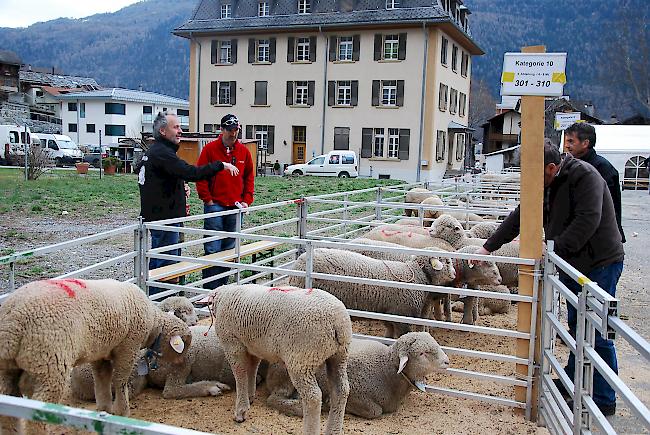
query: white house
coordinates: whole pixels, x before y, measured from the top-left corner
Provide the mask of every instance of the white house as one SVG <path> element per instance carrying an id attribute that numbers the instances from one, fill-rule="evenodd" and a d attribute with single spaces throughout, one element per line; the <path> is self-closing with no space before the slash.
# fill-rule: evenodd
<path id="1" fill-rule="evenodd" d="M 91 91 L 63 94 L 58 97 L 62 104 L 61 110 L 62 132 L 70 137 L 81 145 L 98 145 L 101 133 L 101 145 L 117 144 L 119 137 L 140 137 L 141 132 L 152 132 L 153 120 L 158 112 L 165 111 L 179 115 L 182 128 L 186 131 L 189 129 L 189 103 L 185 100 L 156 93 L 143 91 L 117 88 L 109 88 Z"/>
<path id="2" fill-rule="evenodd" d="M 469 34 L 469 10 L 461 0 L 369 0 L 365 1 L 331 0 L 287 0 L 246 2 L 233 0 L 200 0 L 191 19 L 173 32 L 190 41 L 190 97 L 192 130 L 211 132 L 224 114 L 233 113 L 242 121 L 245 138 L 256 139 L 269 151 L 269 159 L 287 163 L 301 163 L 316 155 L 336 149 L 356 151 L 360 157 L 359 173 L 363 176 L 412 180 L 437 180 L 448 170 L 462 167 L 468 134 L 468 114 L 472 56 L 484 54 Z"/>

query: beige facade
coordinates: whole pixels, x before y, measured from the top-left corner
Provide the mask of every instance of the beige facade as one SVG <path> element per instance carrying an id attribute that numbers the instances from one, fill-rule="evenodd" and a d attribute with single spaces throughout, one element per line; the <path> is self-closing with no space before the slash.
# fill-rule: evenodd
<path id="1" fill-rule="evenodd" d="M 480 50 L 464 36 L 460 38 L 466 46 L 461 45 L 452 35 L 463 35 L 454 25 L 447 24 L 414 27 L 341 28 L 318 32 L 236 34 L 222 32 L 191 38 L 190 81 L 190 130 L 202 132 L 212 130 L 224 114 L 233 113 L 240 118 L 245 136 L 266 136 L 261 140 L 268 145 L 268 160 L 290 164 L 333 150 L 335 141 L 360 155 L 360 176 L 387 177 L 413 181 L 440 180 L 447 169 L 460 169 L 464 153 L 456 150 L 465 143 L 459 136 L 467 136 L 460 126 L 467 126 L 471 69 L 471 54 L 481 54 Z M 275 47 L 275 63 L 249 62 L 249 40 L 269 41 L 273 38 Z M 349 44 L 345 37 L 355 38 L 355 60 L 348 61 L 330 60 L 332 41 L 336 44 L 337 58 L 341 44 Z M 220 64 L 221 41 L 236 47 L 236 62 Z M 309 37 L 317 55 L 310 61 L 297 61 L 299 43 L 304 50 Z M 393 45 L 392 36 L 400 43 L 400 60 L 375 60 L 378 34 L 383 57 L 397 56 L 397 44 Z M 266 104 L 256 104 L 256 82 L 267 82 Z M 310 86 L 307 105 L 296 104 L 298 85 Z M 442 111 L 440 84 L 447 86 L 447 106 Z M 447 41 L 447 62 L 443 65 L 441 49 L 443 36 Z M 288 54 L 290 43 L 294 47 L 292 63 Z M 257 57 L 260 44 L 254 43 L 253 54 Z M 453 50 L 456 50 L 456 68 L 452 64 Z M 455 110 L 451 107 L 452 92 L 456 99 Z M 466 56 L 466 68 L 461 64 Z"/>

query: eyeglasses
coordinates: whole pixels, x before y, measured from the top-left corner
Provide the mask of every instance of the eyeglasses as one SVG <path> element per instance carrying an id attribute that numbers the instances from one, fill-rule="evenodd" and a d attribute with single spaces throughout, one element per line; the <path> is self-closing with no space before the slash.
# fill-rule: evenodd
<path id="1" fill-rule="evenodd" d="M 222 126 L 226 127 L 233 126 L 238 126 L 239 124 L 239 120 L 235 117 L 233 117 L 227 120 L 222 123 Z"/>

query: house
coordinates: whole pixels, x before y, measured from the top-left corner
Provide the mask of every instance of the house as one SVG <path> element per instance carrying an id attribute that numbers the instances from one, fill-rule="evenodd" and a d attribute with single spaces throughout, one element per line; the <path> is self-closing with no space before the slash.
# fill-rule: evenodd
<path id="1" fill-rule="evenodd" d="M 521 123 L 521 114 L 516 109 L 502 109 L 500 113 L 487 120 L 481 127 L 483 128 L 483 146 L 482 150 L 483 154 L 489 154 L 501 151 L 505 149 L 512 148 L 520 143 Z"/>
<path id="2" fill-rule="evenodd" d="M 6 50 L 0 50 L 0 99 L 6 101 L 7 99 L 7 94 L 11 93 L 15 93 L 19 91 L 19 72 L 21 63 L 21 59 L 14 52 Z"/>
<path id="3" fill-rule="evenodd" d="M 190 81 L 191 131 L 213 132 L 223 114 L 234 113 L 242 120 L 245 139 L 258 139 L 261 148 L 267 151 L 270 159 L 286 163 L 302 163 L 314 156 L 336 149 L 354 149 L 360 156 L 359 174 L 376 178 L 395 178 L 413 181 L 441 179 L 447 169 L 462 168 L 468 134 L 468 103 L 471 73 L 471 56 L 484 54 L 471 37 L 468 20 L 470 12 L 461 0 L 365 0 L 287 0 L 248 2 L 232 0 L 200 0 L 191 19 L 173 32 L 190 41 Z"/>
<path id="4" fill-rule="evenodd" d="M 58 99 L 62 103 L 61 116 L 63 123 L 63 133 L 68 135 L 80 145 L 99 145 L 101 136 L 101 145 L 117 144 L 119 137 L 140 137 L 141 132 L 153 132 L 153 120 L 158 112 L 165 111 L 178 115 L 184 132 L 189 129 L 189 103 L 185 100 L 152 92 L 115 88 L 107 88 L 96 90 L 59 94 Z"/>

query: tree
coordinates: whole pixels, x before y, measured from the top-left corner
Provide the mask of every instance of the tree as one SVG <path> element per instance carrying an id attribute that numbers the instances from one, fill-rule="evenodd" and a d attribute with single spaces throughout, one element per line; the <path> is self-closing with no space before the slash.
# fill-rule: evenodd
<path id="1" fill-rule="evenodd" d="M 483 79 L 472 80 L 470 92 L 469 113 L 468 122 L 470 127 L 476 130 L 475 131 L 474 135 L 479 134 L 479 138 L 482 133 L 480 126 L 488 119 L 495 115 L 496 111 L 496 100 L 491 92 L 489 87 Z"/>

